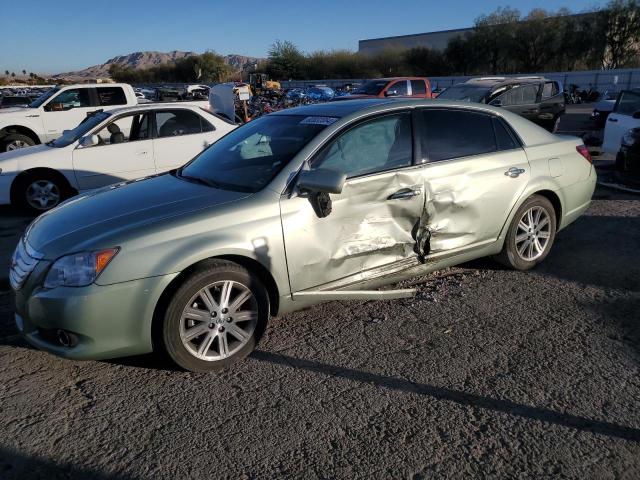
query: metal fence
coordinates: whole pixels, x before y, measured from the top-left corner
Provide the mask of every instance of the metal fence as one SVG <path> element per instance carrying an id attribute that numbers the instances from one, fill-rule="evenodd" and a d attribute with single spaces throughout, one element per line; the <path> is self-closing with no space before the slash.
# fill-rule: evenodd
<path id="1" fill-rule="evenodd" d="M 540 76 L 561 82 L 566 88 L 573 83 L 580 89 L 592 89 L 601 92 L 616 92 L 622 90 L 634 88 L 640 88 L 640 69 L 618 69 L 614 70 L 605 70 L 562 72 L 534 73 L 524 74 L 500 75 L 506 77 Z M 330 80 L 293 80 L 280 82 L 283 88 L 303 88 L 314 85 L 324 85 L 335 88 L 351 83 L 362 83 L 368 79 L 332 79 Z M 449 77 L 429 77 L 432 88 L 446 88 L 454 84 L 459 83 L 479 76 L 451 76 Z"/>

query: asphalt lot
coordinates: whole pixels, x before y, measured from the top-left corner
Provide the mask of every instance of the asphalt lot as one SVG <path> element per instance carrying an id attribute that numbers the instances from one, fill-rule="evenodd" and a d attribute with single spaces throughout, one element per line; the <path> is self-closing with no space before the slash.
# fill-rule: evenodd
<path id="1" fill-rule="evenodd" d="M 487 259 L 411 281 L 419 290 L 415 300 L 334 302 L 272 320 L 258 350 L 244 362 L 220 375 L 184 373 L 154 355 L 104 362 L 70 362 L 32 349 L 14 333 L 10 292 L 4 282 L 0 286 L 0 479 L 56 478 L 388 478 L 479 477 L 636 479 L 640 472 L 640 197 L 598 188 L 588 214 L 559 234 L 546 262 L 528 274 L 503 269 Z M 11 250 L 27 219 L 3 209 L 0 213 L 0 250 Z"/>

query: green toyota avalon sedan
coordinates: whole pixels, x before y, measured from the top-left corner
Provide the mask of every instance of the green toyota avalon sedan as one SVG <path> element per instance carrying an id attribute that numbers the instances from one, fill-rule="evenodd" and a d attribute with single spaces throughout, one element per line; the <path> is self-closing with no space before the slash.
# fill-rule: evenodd
<path id="1" fill-rule="evenodd" d="M 486 105 L 425 100 L 369 99 L 300 107 L 265 116 L 232 131 L 181 168 L 168 173 L 113 185 L 78 196 L 34 220 L 17 246 L 11 262 L 10 283 L 15 292 L 17 329 L 36 347 L 70 359 L 103 359 L 164 350 L 180 367 L 195 371 L 219 370 L 253 351 L 270 318 L 328 300 L 401 298 L 413 295 L 411 290 L 377 289 L 383 285 L 488 255 L 517 270 L 531 269 L 548 255 L 557 232 L 578 218 L 589 206 L 597 178 L 588 152 L 579 139 L 554 135 L 513 113 Z"/>

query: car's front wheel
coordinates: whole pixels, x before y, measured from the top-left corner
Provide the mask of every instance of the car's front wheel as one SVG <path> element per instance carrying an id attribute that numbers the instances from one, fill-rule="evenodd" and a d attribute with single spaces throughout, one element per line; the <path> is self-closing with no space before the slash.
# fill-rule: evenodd
<path id="1" fill-rule="evenodd" d="M 72 195 L 71 189 L 68 185 L 61 177 L 48 172 L 35 172 L 18 178 L 12 196 L 14 205 L 39 213 L 49 210 L 57 206 L 61 202 Z"/>
<path id="2" fill-rule="evenodd" d="M 265 328 L 269 317 L 269 304 L 268 295 L 265 288 L 258 278 L 242 266 L 228 261 L 212 261 L 191 274 L 175 293 L 170 302 L 164 318 L 162 334 L 165 349 L 169 355 L 178 365 L 187 370 L 201 372 L 220 370 L 245 357 L 252 352 Z"/>
<path id="3" fill-rule="evenodd" d="M 554 242 L 556 229 L 556 219 L 554 207 L 547 198 L 539 195 L 533 195 L 525 201 L 523 205 L 519 208 L 510 225 L 506 237 L 502 252 L 495 258 L 501 263 L 511 268 L 519 270 L 529 270 L 544 260 L 548 254 Z"/>

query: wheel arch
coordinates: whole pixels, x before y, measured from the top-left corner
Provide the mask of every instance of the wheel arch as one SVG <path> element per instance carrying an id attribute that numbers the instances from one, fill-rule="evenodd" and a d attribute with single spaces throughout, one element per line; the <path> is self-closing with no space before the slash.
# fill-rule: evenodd
<path id="1" fill-rule="evenodd" d="M 560 228 L 563 211 L 562 203 L 559 196 L 552 190 L 545 189 L 534 192 L 527 197 L 528 198 L 534 195 L 538 195 L 543 197 L 550 201 L 553 207 L 556 218 L 556 233 Z"/>
<path id="2" fill-rule="evenodd" d="M 37 144 L 42 143 L 39 137 L 31 128 L 21 125 L 10 125 L 4 127 L 0 129 L 0 139 L 1 139 L 10 134 L 15 133 L 19 134 L 24 135 L 30 138 Z"/>
<path id="3" fill-rule="evenodd" d="M 151 329 L 152 343 L 154 346 L 162 344 L 162 316 L 168 305 L 173 295 L 185 281 L 192 272 L 216 260 L 225 260 L 240 265 L 244 267 L 259 278 L 267 290 L 270 307 L 270 314 L 276 316 L 279 309 L 279 290 L 277 284 L 270 271 L 258 261 L 247 256 L 232 254 L 224 254 L 205 258 L 190 265 L 179 273 L 164 289 L 156 303 L 153 313 Z"/>
<path id="4" fill-rule="evenodd" d="M 22 181 L 34 175 L 44 175 L 55 178 L 60 180 L 71 193 L 78 193 L 76 189 L 71 184 L 66 176 L 58 170 L 46 167 L 36 167 L 21 172 L 16 176 L 11 185 L 10 196 L 12 204 L 16 204 L 19 185 L 20 187 Z"/>

